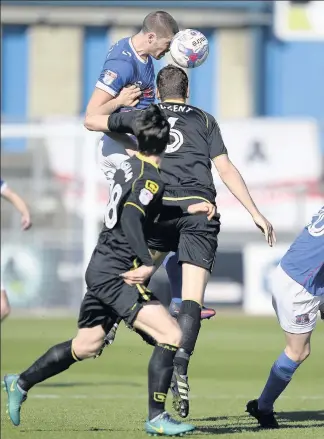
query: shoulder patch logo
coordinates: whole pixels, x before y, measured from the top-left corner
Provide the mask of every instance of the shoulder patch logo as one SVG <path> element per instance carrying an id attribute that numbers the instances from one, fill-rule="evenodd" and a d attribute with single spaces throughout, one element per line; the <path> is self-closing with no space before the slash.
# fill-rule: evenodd
<path id="1" fill-rule="evenodd" d="M 146 180 L 145 184 L 145 188 L 149 190 L 152 194 L 156 194 L 157 193 L 159 189 L 159 185 L 153 181 L 149 180 Z"/>
<path id="2" fill-rule="evenodd" d="M 105 70 L 103 73 L 103 76 L 102 81 L 108 86 L 112 84 L 114 80 L 118 77 L 117 73 L 114 72 L 109 70 Z"/>
<path id="3" fill-rule="evenodd" d="M 146 206 L 150 203 L 153 198 L 153 193 L 148 190 L 144 188 L 142 189 L 141 190 L 139 196 L 139 201 L 140 201 L 142 205 Z"/>

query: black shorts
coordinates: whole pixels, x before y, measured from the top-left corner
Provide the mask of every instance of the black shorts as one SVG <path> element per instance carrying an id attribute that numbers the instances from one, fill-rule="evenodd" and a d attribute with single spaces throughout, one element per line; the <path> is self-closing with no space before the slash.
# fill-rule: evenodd
<path id="1" fill-rule="evenodd" d="M 86 278 L 88 288 L 81 305 L 78 323 L 78 328 L 88 328 L 101 325 L 107 334 L 119 316 L 128 326 L 132 326 L 135 319 L 138 313 L 144 304 L 152 300 L 157 300 L 153 293 L 144 286 L 139 285 L 135 286 L 129 286 L 122 279 L 115 276 L 107 279 L 105 283 L 101 285 L 96 285 L 96 281 L 97 275 L 96 271 L 87 269 Z"/>
<path id="2" fill-rule="evenodd" d="M 209 222 L 205 214 L 190 215 L 183 212 L 183 208 L 178 207 L 164 207 L 160 214 L 158 222 L 153 224 L 147 232 L 147 239 L 149 248 L 163 252 L 175 251 L 179 250 L 179 262 L 183 263 L 186 262 L 206 269 L 211 272 L 213 268 L 218 242 L 218 235 L 220 228 L 220 216 L 216 214 Z"/>

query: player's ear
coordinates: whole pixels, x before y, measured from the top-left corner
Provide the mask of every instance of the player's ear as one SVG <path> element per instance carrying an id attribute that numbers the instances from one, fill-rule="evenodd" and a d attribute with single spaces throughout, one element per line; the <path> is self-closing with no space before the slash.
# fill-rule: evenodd
<path id="1" fill-rule="evenodd" d="M 188 84 L 188 86 L 186 96 L 187 100 L 189 98 L 190 94 L 190 88 Z"/>
<path id="2" fill-rule="evenodd" d="M 156 34 L 154 32 L 150 32 L 146 35 L 148 36 L 148 40 L 149 44 L 152 44 L 156 39 Z"/>
<path id="3" fill-rule="evenodd" d="M 161 100 L 160 97 L 159 89 L 156 87 L 156 96 L 158 100 Z"/>

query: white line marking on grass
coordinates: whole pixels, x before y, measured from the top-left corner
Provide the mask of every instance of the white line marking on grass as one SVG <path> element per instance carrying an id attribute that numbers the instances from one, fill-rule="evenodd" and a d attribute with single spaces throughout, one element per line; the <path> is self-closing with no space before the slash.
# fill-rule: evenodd
<path id="1" fill-rule="evenodd" d="M 141 395 L 119 394 L 111 395 L 107 394 L 103 395 L 81 394 L 66 395 L 64 394 L 33 394 L 29 396 L 29 398 L 46 399 L 89 399 L 87 398 L 96 399 L 110 400 L 121 399 L 148 399 L 146 394 Z M 243 399 L 248 399 L 251 395 L 220 395 L 201 396 L 195 395 L 191 395 L 189 399 L 199 399 L 220 400 Z M 299 396 L 287 396 L 283 395 L 278 399 L 286 399 L 311 400 L 324 400 L 324 395 Z"/>

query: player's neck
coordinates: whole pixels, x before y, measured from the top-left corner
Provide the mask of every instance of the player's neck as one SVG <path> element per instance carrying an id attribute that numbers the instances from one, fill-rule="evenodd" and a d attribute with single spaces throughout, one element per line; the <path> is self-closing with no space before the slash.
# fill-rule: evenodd
<path id="1" fill-rule="evenodd" d="M 139 33 L 130 38 L 134 49 L 139 56 L 144 60 L 146 61 L 148 57 L 148 54 L 146 49 L 145 48 L 145 42 L 143 41 L 141 33 Z"/>
<path id="2" fill-rule="evenodd" d="M 153 155 L 147 156 L 139 152 L 136 155 L 139 159 L 146 162 L 151 164 L 155 167 L 158 168 L 161 162 L 161 157 L 159 156 Z"/>
<path id="3" fill-rule="evenodd" d="M 176 103 L 185 104 L 187 100 L 178 98 L 171 99 L 173 98 L 170 98 L 163 100 L 162 104 L 163 103 Z"/>

